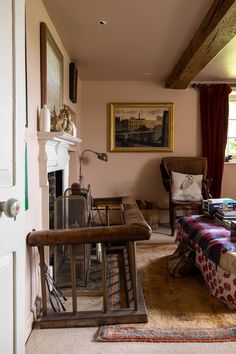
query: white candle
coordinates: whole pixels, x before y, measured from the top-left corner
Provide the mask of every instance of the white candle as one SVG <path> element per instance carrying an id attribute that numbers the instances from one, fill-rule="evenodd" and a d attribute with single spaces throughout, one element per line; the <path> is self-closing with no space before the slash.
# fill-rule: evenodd
<path id="1" fill-rule="evenodd" d="M 51 119 L 51 115 L 49 110 L 47 106 L 48 105 L 44 105 L 42 109 L 41 108 L 40 117 L 40 131 L 49 132 L 50 132 Z"/>

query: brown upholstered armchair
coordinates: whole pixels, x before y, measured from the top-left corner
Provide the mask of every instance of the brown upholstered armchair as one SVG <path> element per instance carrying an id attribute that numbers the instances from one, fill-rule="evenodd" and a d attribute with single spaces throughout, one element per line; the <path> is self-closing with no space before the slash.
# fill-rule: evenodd
<path id="1" fill-rule="evenodd" d="M 210 180 L 207 177 L 207 159 L 203 157 L 166 157 L 162 159 L 160 167 L 164 186 L 166 190 L 169 194 L 169 215 L 171 230 L 171 235 L 175 234 L 174 233 L 175 227 L 175 222 L 177 214 L 181 211 L 185 213 L 185 215 L 187 211 L 194 211 L 194 213 L 202 213 L 202 199 L 206 199 L 211 197 L 209 193 Z M 184 188 L 188 182 L 188 185 L 192 183 L 192 176 L 196 177 L 202 174 L 202 182 L 199 186 L 199 197 L 193 200 L 189 198 L 184 198 L 185 194 L 183 193 L 185 192 Z M 182 197 L 177 199 L 173 192 L 173 183 L 174 185 L 173 177 L 180 176 L 178 173 L 186 175 L 185 181 L 179 186 L 179 191 L 182 190 Z M 177 173 L 171 173 L 173 172 L 178 172 Z"/>

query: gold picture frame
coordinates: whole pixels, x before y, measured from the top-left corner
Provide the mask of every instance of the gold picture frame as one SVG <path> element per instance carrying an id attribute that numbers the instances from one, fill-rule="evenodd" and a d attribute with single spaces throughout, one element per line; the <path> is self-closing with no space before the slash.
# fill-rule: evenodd
<path id="1" fill-rule="evenodd" d="M 40 22 L 40 56 L 41 78 L 41 107 L 46 104 L 51 112 L 55 110 L 57 114 L 59 113 L 63 103 L 63 56 L 52 35 L 47 26 L 45 22 Z"/>
<path id="2" fill-rule="evenodd" d="M 112 152 L 172 152 L 174 147 L 174 141 L 173 131 L 174 127 L 173 114 L 173 103 L 110 103 L 110 135 L 109 150 Z"/>

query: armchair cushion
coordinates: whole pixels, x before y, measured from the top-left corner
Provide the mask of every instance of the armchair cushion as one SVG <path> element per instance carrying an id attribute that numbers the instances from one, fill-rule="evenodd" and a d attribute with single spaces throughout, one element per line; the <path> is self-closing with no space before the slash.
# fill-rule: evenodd
<path id="1" fill-rule="evenodd" d="M 172 177 L 172 199 L 180 201 L 200 201 L 203 199 L 202 194 L 202 183 L 203 175 L 198 175 L 184 174 L 172 171 L 171 173 Z"/>

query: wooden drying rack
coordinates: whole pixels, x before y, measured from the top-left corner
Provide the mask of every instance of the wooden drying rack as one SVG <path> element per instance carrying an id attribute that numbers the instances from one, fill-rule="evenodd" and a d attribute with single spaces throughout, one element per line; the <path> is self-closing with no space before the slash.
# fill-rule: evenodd
<path id="1" fill-rule="evenodd" d="M 41 328 L 96 326 L 104 324 L 127 323 L 138 323 L 147 322 L 147 312 L 141 285 L 137 276 L 136 259 L 136 241 L 141 240 L 148 240 L 151 235 L 151 229 L 144 219 L 138 208 L 135 200 L 131 197 L 122 197 L 120 198 L 101 198 L 96 201 L 97 205 L 113 205 L 118 202 L 122 206 L 124 221 L 124 225 L 113 226 L 93 227 L 76 229 L 56 230 L 34 231 L 27 236 L 27 244 L 31 247 L 38 247 L 40 258 L 41 284 L 42 294 L 42 316 L 36 320 L 37 326 Z M 77 306 L 76 268 L 75 255 L 75 247 L 79 244 L 96 244 L 101 242 L 102 248 L 102 285 L 103 309 L 94 311 L 78 311 Z M 45 257 L 44 246 L 70 245 L 71 254 L 71 278 L 72 312 L 49 313 L 47 303 L 48 296 L 45 278 Z M 122 287 L 120 287 L 120 291 L 126 292 L 122 296 L 127 299 L 127 307 L 113 310 L 109 302 L 108 290 L 109 280 L 107 276 L 108 267 L 107 256 L 109 249 L 108 244 L 114 243 L 123 246 L 117 247 L 119 253 L 121 248 L 123 248 L 122 254 L 127 254 L 127 264 Z M 127 271 L 131 281 L 131 288 L 126 287 L 127 281 Z"/>

